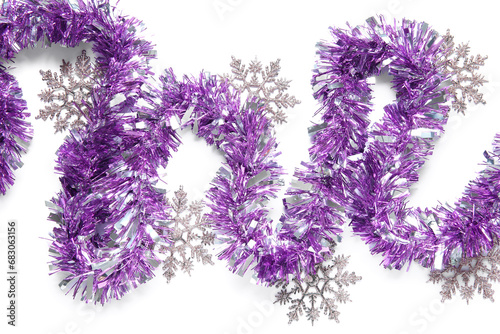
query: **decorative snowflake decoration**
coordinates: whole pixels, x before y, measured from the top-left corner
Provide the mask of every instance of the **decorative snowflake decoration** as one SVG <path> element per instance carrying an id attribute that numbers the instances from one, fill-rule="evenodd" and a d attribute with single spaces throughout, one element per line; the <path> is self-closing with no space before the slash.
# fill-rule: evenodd
<path id="1" fill-rule="evenodd" d="M 46 81 L 48 88 L 44 90 L 38 95 L 43 102 L 48 104 L 42 109 L 36 119 L 51 120 L 55 119 L 55 133 L 65 131 L 69 127 L 74 129 L 81 128 L 86 124 L 85 119 L 92 104 L 91 97 L 91 92 L 97 77 L 97 72 L 94 65 L 86 54 L 84 49 L 74 65 L 69 61 L 63 60 L 60 66 L 60 75 L 56 72 L 39 70 L 42 77 L 42 81 Z"/>
<path id="2" fill-rule="evenodd" d="M 467 102 L 473 102 L 476 104 L 487 102 L 483 99 L 483 94 L 479 92 L 479 87 L 486 83 L 484 76 L 477 73 L 481 66 L 484 66 L 484 62 L 488 57 L 479 55 L 473 56 L 469 56 L 470 48 L 468 43 L 455 46 L 454 38 L 448 29 L 446 34 L 443 38 L 443 43 L 441 47 L 444 51 L 445 55 L 443 59 L 439 64 L 445 66 L 445 74 L 451 75 L 452 83 L 448 90 L 453 97 L 452 104 L 452 108 L 458 112 L 464 113 L 467 108 Z"/>
<path id="3" fill-rule="evenodd" d="M 171 237 L 172 243 L 169 247 L 161 246 L 160 252 L 167 255 L 163 263 L 164 276 L 169 284 L 171 279 L 176 276 L 176 272 L 179 268 L 190 275 L 193 268 L 193 259 L 204 264 L 214 264 L 208 251 L 204 246 L 212 245 L 215 239 L 215 235 L 207 231 L 208 224 L 202 211 L 204 206 L 202 201 L 195 201 L 188 204 L 187 194 L 181 186 L 178 190 L 174 192 L 174 196 L 169 203 L 175 214 L 169 227 L 173 230 Z"/>
<path id="4" fill-rule="evenodd" d="M 490 282 L 496 282 L 500 281 L 500 247 L 497 241 L 492 249 L 486 255 L 472 258 L 463 257 L 459 263 L 455 266 L 451 265 L 442 270 L 433 270 L 430 274 L 429 282 L 442 284 L 442 288 L 440 293 L 442 296 L 442 303 L 449 298 L 451 301 L 452 296 L 459 292 L 461 297 L 469 303 L 469 300 L 473 299 L 475 292 L 482 294 L 484 299 L 489 299 L 493 302 L 494 301 L 492 285 Z"/>
<path id="5" fill-rule="evenodd" d="M 333 257 L 335 245 L 331 246 L 332 256 L 316 266 L 316 275 L 307 275 L 302 282 L 295 278 L 289 283 L 282 280 L 275 285 L 282 290 L 276 294 L 276 303 L 283 305 L 290 303 L 288 316 L 289 318 L 289 324 L 299 320 L 299 316 L 306 315 L 307 319 L 311 321 L 312 325 L 320 317 L 321 311 L 331 320 L 339 321 L 338 317 L 340 313 L 337 309 L 337 303 L 343 303 L 350 302 L 349 294 L 344 288 L 362 279 L 358 276 L 353 272 L 349 273 L 345 269 L 348 263 L 349 256 L 339 255 Z M 292 287 L 288 289 L 291 282 Z"/>
<path id="6" fill-rule="evenodd" d="M 284 79 L 278 77 L 280 69 L 280 59 L 263 68 L 261 62 L 256 59 L 250 62 L 247 69 L 240 59 L 233 57 L 230 64 L 232 75 L 223 74 L 222 78 L 227 79 L 231 86 L 241 93 L 248 93 L 248 98 L 257 97 L 264 101 L 266 105 L 266 110 L 272 120 L 276 123 L 281 124 L 287 120 L 283 108 L 293 107 L 301 102 L 299 100 L 285 92 L 289 87 L 291 81 Z M 276 109 L 272 107 L 273 103 Z"/>

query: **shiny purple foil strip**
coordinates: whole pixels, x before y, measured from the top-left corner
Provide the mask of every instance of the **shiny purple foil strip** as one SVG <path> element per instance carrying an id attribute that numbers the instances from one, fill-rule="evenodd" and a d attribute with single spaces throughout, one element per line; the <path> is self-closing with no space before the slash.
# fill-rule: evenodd
<path id="1" fill-rule="evenodd" d="M 239 93 L 224 80 L 202 73 L 198 79 L 185 77 L 182 81 L 178 81 L 171 70 L 166 72 L 162 79 L 164 83 L 164 103 L 179 111 L 185 126 L 191 127 L 195 133 L 210 145 L 214 145 L 225 155 L 226 163 L 219 170 L 207 195 L 212 212 L 207 215 L 219 242 L 224 246 L 218 258 L 227 261 L 230 270 L 242 276 L 249 267 L 254 271 L 258 282 L 271 285 L 278 280 L 315 273 L 314 265 L 323 261 L 325 255 L 330 254 L 329 245 L 341 230 L 337 227 L 338 213 L 318 189 L 305 190 L 288 199 L 284 216 L 276 224 L 268 218 L 267 202 L 276 195 L 281 185 L 280 176 L 284 172 L 275 160 L 278 155 L 276 139 L 270 121 L 265 114 L 265 105 L 255 97 L 241 103 Z M 306 188 L 317 187 L 309 184 Z"/>
<path id="2" fill-rule="evenodd" d="M 59 286 L 75 297 L 80 293 L 82 300 L 103 304 L 113 298 L 119 299 L 127 292 L 153 277 L 153 270 L 159 265 L 158 250 L 167 240 L 167 228 L 168 210 L 162 190 L 154 187 L 158 179 L 156 168 L 160 165 L 165 166 L 172 150 L 179 144 L 176 134 L 165 118 L 174 113 L 168 107 L 159 103 L 159 91 L 145 83 L 152 75 L 148 61 L 156 56 L 151 44 L 140 36 L 142 25 L 138 20 L 117 14 L 108 1 L 79 1 L 48 0 L 44 1 L 6 1 L 2 8 L 0 26 L 1 56 L 11 60 L 20 49 L 34 46 L 38 43 L 48 47 L 52 42 L 73 48 L 81 42 L 93 43 L 97 66 L 103 73 L 92 93 L 93 105 L 89 112 L 87 125 L 83 130 L 72 130 L 58 151 L 56 171 L 60 174 L 62 191 L 48 203 L 52 212 L 48 218 L 58 224 L 51 235 L 51 273 L 63 272 L 65 277 Z M 24 102 L 8 100 L 20 110 Z M 17 97 L 18 92 L 15 88 L 7 92 Z M 2 68 L 2 78 L 8 78 Z M 0 89 L 10 89 L 5 83 Z"/>
<path id="3" fill-rule="evenodd" d="M 441 136 L 450 109 L 444 104 L 449 95 L 446 89 L 450 84 L 443 68 L 437 65 L 443 56 L 441 37 L 425 23 L 405 20 L 387 25 L 382 16 L 379 23 L 374 17 L 367 20 L 367 24 L 345 30 L 336 28 L 331 29 L 333 40 L 319 43 L 317 52 L 319 56 L 312 82 L 315 97 L 322 105 L 320 112 L 324 123 L 318 126 L 320 130 L 312 134 L 313 146 L 310 151 L 315 163 L 329 170 L 328 184 L 332 184 L 336 202 L 344 206 L 354 231 L 370 246 L 372 254 L 381 254 L 384 258 L 382 265 L 399 269 L 414 260 L 426 267 L 437 268 L 460 259 L 464 253 L 467 257 L 479 255 L 493 246 L 493 236 L 500 236 L 498 198 L 500 176 L 499 172 L 500 136 L 495 137 L 493 153 L 485 153 L 487 163 L 478 178 L 470 182 L 463 194 L 454 206 L 444 205 L 431 209 L 411 208 L 407 206 L 410 186 L 418 181 L 418 171 L 433 150 L 434 141 Z M 383 68 L 387 68 L 396 92 L 396 102 L 385 106 L 383 119 L 370 127 L 371 91 L 367 79 L 380 73 Z"/>

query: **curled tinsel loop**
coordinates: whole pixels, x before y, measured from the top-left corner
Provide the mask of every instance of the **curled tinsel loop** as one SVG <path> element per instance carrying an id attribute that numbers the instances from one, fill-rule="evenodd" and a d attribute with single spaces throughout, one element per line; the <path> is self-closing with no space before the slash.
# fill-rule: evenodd
<path id="1" fill-rule="evenodd" d="M 383 265 L 398 268 L 414 260 L 427 267 L 438 268 L 462 255 L 475 256 L 492 247 L 493 237 L 500 235 L 497 185 L 499 177 L 498 159 L 500 138 L 495 139 L 493 152 L 487 154 L 488 162 L 485 169 L 477 179 L 469 183 L 463 195 L 453 207 L 444 205 L 431 209 L 407 208 L 408 188 L 418 180 L 418 171 L 432 151 L 435 140 L 440 137 L 448 117 L 449 108 L 445 103 L 449 96 L 450 74 L 443 59 L 450 50 L 441 47 L 444 39 L 425 23 L 405 20 L 399 23 L 386 24 L 382 16 L 379 23 L 376 18 L 370 18 L 365 25 L 345 30 L 332 28 L 333 42 L 323 42 L 318 45 L 319 61 L 312 81 L 315 99 L 320 100 L 323 123 L 313 135 L 314 145 L 311 152 L 317 162 L 329 171 L 331 183 L 340 185 L 340 191 L 335 192 L 335 201 L 344 206 L 354 231 L 372 246 L 371 252 L 384 255 Z M 396 101 L 386 106 L 383 118 L 370 126 L 371 98 L 368 79 L 378 73 L 387 67 L 396 93 Z"/>
<path id="2" fill-rule="evenodd" d="M 142 24 L 134 18 L 117 15 L 107 0 L 74 1 L 58 0 L 34 1 L 13 1 L 5 1 L 1 10 L 0 32 L 0 56 L 10 61 L 19 50 L 42 43 L 45 47 L 55 42 L 72 48 L 81 42 L 93 43 L 93 50 L 97 55 L 97 67 L 102 73 L 92 90 L 92 104 L 88 109 L 86 126 L 78 130 L 72 130 L 57 153 L 57 172 L 61 174 L 62 191 L 48 204 L 52 211 L 49 219 L 58 224 L 53 231 L 50 251 L 52 258 L 51 273 L 63 272 L 66 276 L 59 286 L 76 296 L 80 291 L 82 300 L 104 303 L 113 298 L 119 298 L 131 289 L 153 277 L 153 271 L 159 264 L 159 249 L 167 240 L 166 231 L 167 207 L 163 192 L 153 186 L 157 181 L 156 167 L 167 163 L 171 150 L 177 148 L 178 140 L 168 120 L 173 111 L 166 106 L 158 103 L 159 92 L 147 83 L 152 73 L 148 63 L 155 55 L 152 45 L 141 36 Z M 7 140 L 1 143 L 12 152 L 3 153 L 7 158 L 6 163 L 13 165 L 21 150 L 13 144 L 13 139 L 28 140 L 29 133 L 23 120 L 25 104 L 20 97 L 20 91 L 2 67 L 0 73 L 3 83 L 0 87 L 1 104 L 0 117 L 7 118 L 8 123 L 0 129 Z M 11 183 L 12 178 L 3 172 L 5 164 L 2 160 L 2 184 L 4 175 L 8 176 L 6 180 Z"/>
<path id="3" fill-rule="evenodd" d="M 325 256 L 330 253 L 329 245 L 340 231 L 337 225 L 340 221 L 338 214 L 323 194 L 315 188 L 289 199 L 285 212 L 279 222 L 273 222 L 268 217 L 267 202 L 275 197 L 281 183 L 280 177 L 284 172 L 275 160 L 279 154 L 273 128 L 266 114 L 266 105 L 253 96 L 241 105 L 239 92 L 233 89 L 226 80 L 219 80 L 214 76 L 202 73 L 198 79 L 185 77 L 183 81 L 178 81 L 172 71 L 167 71 L 162 79 L 164 83 L 163 99 L 165 105 L 169 105 L 180 112 L 180 124 L 191 127 L 198 136 L 204 138 L 208 144 L 216 146 L 225 156 L 227 162 L 219 170 L 207 195 L 212 212 L 207 215 L 220 243 L 224 244 L 219 258 L 227 261 L 231 270 L 242 275 L 251 267 L 260 283 L 272 284 L 279 280 L 288 280 L 290 275 L 294 277 L 315 273 L 315 265 L 322 262 Z"/>

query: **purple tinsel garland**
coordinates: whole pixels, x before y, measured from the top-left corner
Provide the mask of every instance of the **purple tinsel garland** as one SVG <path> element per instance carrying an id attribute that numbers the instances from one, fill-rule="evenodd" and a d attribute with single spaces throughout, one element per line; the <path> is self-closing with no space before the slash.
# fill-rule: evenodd
<path id="1" fill-rule="evenodd" d="M 315 272 L 314 265 L 323 261 L 325 255 L 330 253 L 329 245 L 341 231 L 337 225 L 341 220 L 335 206 L 325 195 L 321 184 L 309 185 L 304 183 L 307 176 L 301 177 L 295 182 L 304 187 L 290 191 L 294 195 L 285 201 L 285 213 L 277 224 L 268 219 L 266 205 L 270 198 L 274 198 L 280 184 L 279 176 L 284 172 L 274 159 L 279 155 L 273 129 L 265 113 L 265 105 L 254 97 L 241 106 L 239 93 L 230 87 L 225 81 L 206 74 L 201 74 L 198 80 L 185 77 L 182 83 L 177 81 L 172 71 L 166 71 L 164 81 L 164 103 L 179 111 L 184 126 L 190 126 L 197 135 L 205 139 L 208 144 L 216 146 L 225 156 L 226 162 L 218 172 L 207 195 L 212 212 L 207 215 L 223 247 L 219 258 L 227 261 L 231 270 L 241 275 L 251 266 L 259 281 L 270 285 L 280 279 L 288 280 L 290 274 L 298 278 Z"/>
<path id="2" fill-rule="evenodd" d="M 371 18 L 366 25 L 347 30 L 333 29 L 334 43 L 321 43 L 318 51 L 320 58 L 313 82 L 316 98 L 321 101 L 323 123 L 310 128 L 313 144 L 310 150 L 311 160 L 295 173 L 296 181 L 284 201 L 285 213 L 278 224 L 268 219 L 266 205 L 278 190 L 282 168 L 276 163 L 277 143 L 261 102 L 253 98 L 241 105 L 239 94 L 215 77 L 202 74 L 198 80 L 186 78 L 180 83 L 170 70 L 163 78 L 164 90 L 160 93 L 146 82 L 152 74 L 148 62 L 154 55 L 151 45 L 135 34 L 141 23 L 132 18 L 116 16 L 107 1 L 49 1 L 10 1 L 3 4 L 0 25 L 0 48 L 3 59 L 12 59 L 19 50 L 36 45 L 39 41 L 74 46 L 83 41 L 93 43 L 99 69 L 104 73 L 92 93 L 93 106 L 90 110 L 86 129 L 71 132 L 57 153 L 57 170 L 61 175 L 62 190 L 52 201 L 50 219 L 58 224 L 52 235 L 52 272 L 66 272 L 66 277 L 60 285 L 75 296 L 80 290 L 83 300 L 104 303 L 111 298 L 119 298 L 133 287 L 150 279 L 159 261 L 156 253 L 160 243 L 167 241 L 167 209 L 162 191 L 153 186 L 158 180 L 156 168 L 167 163 L 171 150 L 177 148 L 178 140 L 170 121 L 181 119 L 201 137 L 224 153 L 227 162 L 219 171 L 208 194 L 212 226 L 225 246 L 218 258 L 228 261 L 231 270 L 242 274 L 252 265 L 259 281 L 270 284 L 293 275 L 297 277 L 314 273 L 314 268 L 330 251 L 328 246 L 342 231 L 337 227 L 344 222 L 343 206 L 356 233 L 372 246 L 372 252 L 385 255 L 384 265 L 400 268 L 414 259 L 427 267 L 438 267 L 463 256 L 476 256 L 492 247 L 493 237 L 499 237 L 498 211 L 500 136 L 495 137 L 493 153 L 485 153 L 487 164 L 480 176 L 470 183 L 455 207 L 441 206 L 433 209 L 407 208 L 408 189 L 418 178 L 418 170 L 432 152 L 434 140 L 441 135 L 449 110 L 444 104 L 447 78 L 437 63 L 442 56 L 439 36 L 425 24 L 407 21 L 392 26 Z M 4 193 L 14 181 L 12 170 L 21 165 L 20 156 L 31 137 L 24 100 L 16 81 L 2 65 L 0 69 L 0 192 Z M 370 89 L 366 79 L 379 73 L 386 66 L 393 77 L 398 101 L 385 107 L 385 117 L 370 128 Z"/>
<path id="3" fill-rule="evenodd" d="M 344 206 L 354 231 L 372 247 L 371 252 L 384 255 L 383 265 L 399 269 L 414 259 L 426 267 L 437 268 L 460 259 L 462 254 L 469 257 L 476 256 L 492 247 L 493 238 L 500 236 L 499 218 L 500 136 L 495 137 L 493 153 L 485 153 L 488 161 L 484 170 L 476 180 L 470 182 L 462 196 L 453 207 L 445 205 L 431 209 L 407 208 L 408 188 L 418 180 L 418 171 L 433 150 L 433 142 L 441 135 L 448 116 L 449 108 L 445 106 L 447 78 L 439 61 L 443 56 L 440 36 L 426 24 L 406 20 L 392 25 L 370 18 L 366 25 L 344 30 L 336 28 L 331 30 L 334 41 L 319 43 L 317 70 L 312 81 L 315 98 L 320 101 L 323 124 L 316 126 L 321 129 L 313 134 L 314 145 L 311 151 L 315 163 L 330 171 L 329 182 L 337 187 L 335 201 Z M 384 67 L 388 68 L 396 95 L 396 103 L 385 106 L 383 119 L 369 127 L 371 91 L 367 79 L 379 73 Z"/>
<path id="4" fill-rule="evenodd" d="M 21 154 L 26 152 L 27 146 L 32 136 L 32 130 L 29 124 L 25 119 L 30 115 L 25 112 L 26 108 L 26 103 L 22 98 L 22 92 L 13 76 L 7 73 L 4 66 L 0 64 L 0 154 L 1 158 L 0 163 L 0 194 L 5 194 L 9 186 L 14 185 L 14 178 L 13 171 L 23 165 L 20 158 Z"/>
<path id="5" fill-rule="evenodd" d="M 153 277 L 153 271 L 159 263 L 157 252 L 161 244 L 167 241 L 167 228 L 168 210 L 162 190 L 153 187 L 157 180 L 156 168 L 160 165 L 165 166 L 172 150 L 179 144 L 176 134 L 168 122 L 173 113 L 167 105 L 158 104 L 159 92 L 146 83 L 152 74 L 148 62 L 155 55 L 151 45 L 138 34 L 142 29 L 140 22 L 133 18 L 116 15 L 108 1 L 71 2 L 60 0 L 42 1 L 8 1 L 2 6 L 0 26 L 0 48 L 3 59 L 12 59 L 19 50 L 41 43 L 45 46 L 55 42 L 72 48 L 81 42 L 93 43 L 93 50 L 98 56 L 96 62 L 102 74 L 92 92 L 93 105 L 89 112 L 86 129 L 77 131 L 73 130 L 58 151 L 56 169 L 61 175 L 62 190 L 48 205 L 53 209 L 49 218 L 58 224 L 51 235 L 53 240 L 50 250 L 53 260 L 51 264 L 52 273 L 64 272 L 66 276 L 60 285 L 75 297 L 80 290 L 82 300 L 104 303 L 111 298 L 118 298 L 131 289 Z M 7 118 L 8 123 L 2 123 L 2 136 L 7 135 L 7 154 L 7 164 L 13 164 L 10 157 L 18 158 L 20 149 L 11 143 L 14 135 L 25 141 L 30 137 L 23 119 L 25 104 L 13 79 L 1 68 L 2 79 L 12 83 L 0 85 L 2 100 L 0 117 Z M 12 182 L 12 174 L 3 174 L 5 164 L 2 160 L 2 181 Z"/>

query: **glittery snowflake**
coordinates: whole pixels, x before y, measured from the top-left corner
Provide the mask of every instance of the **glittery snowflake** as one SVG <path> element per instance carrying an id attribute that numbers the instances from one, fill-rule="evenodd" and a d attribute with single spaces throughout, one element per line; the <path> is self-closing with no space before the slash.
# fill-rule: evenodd
<path id="1" fill-rule="evenodd" d="M 300 282 L 296 277 L 289 283 L 281 281 L 275 285 L 282 290 L 276 294 L 276 303 L 283 305 L 290 303 L 288 316 L 289 318 L 289 323 L 296 321 L 305 313 L 307 320 L 311 320 L 312 326 L 318 320 L 322 311 L 331 320 L 339 321 L 338 317 L 340 313 L 337 309 L 339 303 L 351 302 L 348 292 L 344 288 L 362 279 L 358 276 L 353 272 L 349 273 L 345 269 L 348 263 L 349 256 L 339 255 L 333 256 L 335 248 L 331 247 L 332 255 L 322 263 L 317 265 L 315 275 L 308 275 Z"/>
<path id="2" fill-rule="evenodd" d="M 266 105 L 266 110 L 272 121 L 280 124 L 287 121 L 283 108 L 293 107 L 301 102 L 299 100 L 285 92 L 289 87 L 291 81 L 284 79 L 278 77 L 280 69 L 280 59 L 263 68 L 261 62 L 256 59 L 250 62 L 247 69 L 240 59 L 233 57 L 230 64 L 232 75 L 224 74 L 222 77 L 228 80 L 231 86 L 241 93 L 248 93 L 248 98 L 257 97 L 264 101 Z M 273 104 L 277 109 L 273 109 Z"/>
<path id="3" fill-rule="evenodd" d="M 97 72 L 94 65 L 86 54 L 85 50 L 78 56 L 74 66 L 70 61 L 62 60 L 60 67 L 60 73 L 40 70 L 42 76 L 42 80 L 46 81 L 48 88 L 44 90 L 38 95 L 43 102 L 48 104 L 42 109 L 36 119 L 51 120 L 56 120 L 54 125 L 56 132 L 61 132 L 69 128 L 81 128 L 86 124 L 85 118 L 88 114 L 89 107 L 92 105 L 91 98 L 91 92 L 97 76 Z"/>
<path id="4" fill-rule="evenodd" d="M 195 201 L 188 204 L 187 194 L 181 186 L 178 190 L 174 192 L 174 196 L 169 203 L 175 214 L 169 227 L 173 230 L 171 237 L 172 243 L 169 247 L 162 246 L 160 252 L 167 255 L 163 263 L 164 276 L 168 284 L 176 275 L 176 271 L 180 269 L 190 275 L 193 269 L 194 261 L 195 260 L 204 264 L 214 264 L 208 251 L 205 247 L 214 243 L 215 235 L 207 230 L 208 224 L 203 213 L 203 205 L 202 201 Z"/>
<path id="5" fill-rule="evenodd" d="M 467 108 L 467 102 L 474 102 L 475 104 L 486 103 L 483 98 L 483 94 L 479 92 L 479 87 L 486 83 L 484 76 L 477 73 L 488 57 L 479 55 L 473 56 L 469 56 L 470 48 L 468 43 L 455 46 L 454 38 L 449 31 L 443 37 L 443 41 L 442 48 L 445 54 L 444 58 L 438 63 L 445 66 L 445 74 L 451 75 L 451 85 L 448 90 L 452 97 L 452 108 L 458 112 L 464 113 Z"/>
<path id="6" fill-rule="evenodd" d="M 429 282 L 442 284 L 441 293 L 443 302 L 459 292 L 462 299 L 466 300 L 468 304 L 473 297 L 475 293 L 482 294 L 484 299 L 490 299 L 493 303 L 494 299 L 493 295 L 494 293 L 491 282 L 496 282 L 500 281 L 500 247 L 497 241 L 495 245 L 486 255 L 472 258 L 462 258 L 460 262 L 455 266 L 451 265 L 442 270 L 435 270 L 430 273 Z"/>

